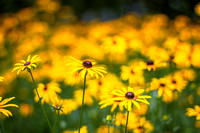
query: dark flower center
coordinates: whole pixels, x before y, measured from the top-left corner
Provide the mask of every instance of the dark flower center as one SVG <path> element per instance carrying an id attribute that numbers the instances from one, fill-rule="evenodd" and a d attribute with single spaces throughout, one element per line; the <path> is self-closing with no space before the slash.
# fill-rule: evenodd
<path id="1" fill-rule="evenodd" d="M 147 65 L 154 65 L 154 62 L 152 60 L 148 60 L 147 63 Z"/>
<path id="2" fill-rule="evenodd" d="M 135 73 L 132 69 L 131 72 L 131 74 L 134 74 Z"/>
<path id="3" fill-rule="evenodd" d="M 47 85 L 45 85 L 44 90 L 45 91 L 48 89 Z"/>
<path id="4" fill-rule="evenodd" d="M 113 44 L 116 45 L 118 43 L 115 41 L 113 41 Z"/>
<path id="5" fill-rule="evenodd" d="M 178 83 L 174 80 L 171 82 L 174 84 Z"/>
<path id="6" fill-rule="evenodd" d="M 91 68 L 92 67 L 92 63 L 89 61 L 84 61 L 82 65 L 86 68 Z"/>
<path id="7" fill-rule="evenodd" d="M 26 66 L 30 64 L 30 62 L 27 62 L 23 65 Z"/>
<path id="8" fill-rule="evenodd" d="M 59 108 L 59 106 L 60 105 L 56 104 L 56 108 Z"/>
<path id="9" fill-rule="evenodd" d="M 100 81 L 98 83 L 100 87 L 102 85 L 102 81 Z"/>
<path id="10" fill-rule="evenodd" d="M 160 85 L 161 87 L 165 87 L 165 84 L 161 83 Z"/>
<path id="11" fill-rule="evenodd" d="M 125 97 L 129 99 L 133 99 L 134 98 L 134 94 L 131 92 L 127 92 L 125 95 Z"/>
<path id="12" fill-rule="evenodd" d="M 139 126 L 138 129 L 143 129 L 143 127 L 141 126 Z"/>
<path id="13" fill-rule="evenodd" d="M 174 59 L 174 56 L 172 55 L 170 55 L 169 59 L 172 60 Z"/>

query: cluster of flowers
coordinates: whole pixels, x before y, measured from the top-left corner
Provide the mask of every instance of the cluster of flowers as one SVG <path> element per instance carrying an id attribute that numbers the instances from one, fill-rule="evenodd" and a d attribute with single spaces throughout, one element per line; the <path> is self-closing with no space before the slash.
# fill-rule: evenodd
<path id="1" fill-rule="evenodd" d="M 196 116 L 199 121 L 199 106 L 197 105 L 193 108 L 187 108 L 194 106 L 195 100 L 192 94 L 196 93 L 200 96 L 200 90 L 196 84 L 193 84 L 196 79 L 196 71 L 198 71 L 200 66 L 200 33 L 199 35 L 200 25 L 192 22 L 187 16 L 178 16 L 173 20 L 169 20 L 168 17 L 162 14 L 140 17 L 134 14 L 130 14 L 118 19 L 105 22 L 96 21 L 89 23 L 70 23 L 77 21 L 74 16 L 70 7 L 66 6 L 61 6 L 58 1 L 48 0 L 38 0 L 34 7 L 26 8 L 12 15 L 4 15 L 0 20 L 2 24 L 0 30 L 0 58 L 5 59 L 0 68 L 4 70 L 3 77 L 10 86 L 5 90 L 3 87 L 0 91 L 1 97 L 12 91 L 12 83 L 16 81 L 16 74 L 12 73 L 8 68 L 12 61 L 21 60 L 22 62 L 15 64 L 13 71 L 17 70 L 17 74 L 25 70 L 31 70 L 37 66 L 37 62 L 42 60 L 41 65 L 33 73 L 36 81 L 41 81 L 34 90 L 35 98 L 36 102 L 51 104 L 54 109 L 58 111 L 63 115 L 68 115 L 73 111 L 78 110 L 82 103 L 82 97 L 81 96 L 84 91 L 81 89 L 84 77 L 88 73 L 85 91 L 85 99 L 84 103 L 89 106 L 94 105 L 94 99 L 98 101 L 101 109 L 111 107 L 110 111 L 112 119 L 107 120 L 115 126 L 110 126 L 110 131 L 117 132 L 122 127 L 126 126 L 127 111 L 129 111 L 129 123 L 135 124 L 128 124 L 128 130 L 136 132 L 139 131 L 151 132 L 154 128 L 155 122 L 148 116 L 152 109 L 147 107 L 150 102 L 153 107 L 157 108 L 153 99 L 163 102 L 165 107 L 176 101 L 179 108 L 186 110 L 188 116 Z M 66 86 L 75 87 L 72 98 L 60 98 L 59 95 L 65 90 L 61 88 L 59 82 L 63 81 Z M 20 112 L 24 117 L 33 114 L 33 108 L 31 104 L 23 103 L 19 105 Z M 10 111 L 2 109 L 5 107 L 10 106 L 19 107 L 15 104 L 5 104 L 14 98 L 12 97 L 0 102 L 2 107 L 0 111 L 7 116 L 12 115 Z M 97 128 L 97 132 L 106 132 L 109 128 L 104 125 Z M 28 56 L 26 61 L 21 58 L 31 53 L 36 53 L 41 57 L 35 56 Z M 95 60 L 106 65 L 108 71 L 106 71 L 105 66 L 96 66 Z M 87 127 L 84 125 L 80 132 L 87 132 Z M 47 78 L 51 80 L 49 83 L 42 83 Z M 90 58 L 91 60 L 78 60 L 72 57 L 83 59 Z M 19 77 L 24 78 L 23 72 Z M 6 60 L 8 56 L 12 60 Z M 188 90 L 193 92 L 185 93 Z M 145 100 L 152 97 L 149 101 Z M 48 7 L 43 5 L 50 5 Z M 95 77 L 96 79 L 90 78 Z"/>

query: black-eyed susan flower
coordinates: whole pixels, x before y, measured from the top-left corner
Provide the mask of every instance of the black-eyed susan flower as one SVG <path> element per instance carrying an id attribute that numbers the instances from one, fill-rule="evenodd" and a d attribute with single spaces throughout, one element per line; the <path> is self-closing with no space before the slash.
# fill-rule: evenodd
<path id="1" fill-rule="evenodd" d="M 14 68 L 13 71 L 18 70 L 17 73 L 18 75 L 20 71 L 23 71 L 27 69 L 31 69 L 37 67 L 36 62 L 41 61 L 41 58 L 37 56 L 39 55 L 34 55 L 31 59 L 31 55 L 29 55 L 27 59 L 28 60 L 21 60 L 21 62 L 20 63 L 16 63 Z"/>
<path id="2" fill-rule="evenodd" d="M 187 108 L 186 111 L 187 109 L 186 115 L 190 117 L 195 116 L 196 116 L 196 120 L 200 120 L 200 106 L 196 105 L 195 104 L 194 109 L 192 108 Z"/>
<path id="3" fill-rule="evenodd" d="M 52 97 L 56 97 L 57 95 L 57 93 L 61 93 L 62 90 L 59 88 L 59 84 L 58 84 L 54 82 L 49 82 L 51 83 L 45 84 L 40 83 L 39 82 L 38 87 L 37 89 L 39 94 L 42 99 L 41 102 L 44 103 L 44 102 L 48 103 L 50 102 Z M 35 101 L 38 101 L 39 100 L 37 95 L 36 94 L 36 90 L 34 90 L 35 98 L 34 97 Z"/>
<path id="4" fill-rule="evenodd" d="M 51 101 L 51 105 L 53 109 L 53 111 L 56 110 L 59 112 L 62 111 L 63 112 L 62 108 L 64 108 L 63 105 L 63 99 L 59 98 L 61 97 L 55 96 L 57 97 L 52 97 Z"/>
<path id="5" fill-rule="evenodd" d="M 122 80 L 129 80 L 129 84 L 144 84 L 144 82 L 143 71 L 139 65 L 139 63 L 134 63 L 133 65 L 127 66 L 122 66 L 121 68 L 122 72 L 121 70 L 121 76 Z"/>
<path id="6" fill-rule="evenodd" d="M 131 110 L 133 105 L 137 107 L 139 110 L 140 108 L 140 106 L 138 102 L 141 102 L 149 105 L 150 103 L 145 99 L 147 98 L 151 98 L 151 96 L 145 95 L 141 95 L 144 91 L 144 89 L 140 89 L 134 90 L 134 89 L 130 87 L 126 88 L 125 87 L 121 87 L 121 89 L 113 90 L 112 95 L 116 95 L 115 96 L 111 98 L 109 96 L 105 101 L 101 101 L 100 104 L 107 104 L 106 105 L 105 107 L 109 105 L 110 103 L 110 105 L 120 102 L 120 104 L 121 104 L 129 111 Z M 109 103 L 109 104 L 106 103 L 110 102 Z M 101 105 L 103 106 L 105 105 Z"/>
<path id="7" fill-rule="evenodd" d="M 6 116 L 8 117 L 13 115 L 12 114 L 9 110 L 3 109 L 6 107 L 18 107 L 18 105 L 14 104 L 5 104 L 7 103 L 16 97 L 13 97 L 5 99 L 2 101 L 2 97 L 0 97 L 0 112 Z"/>
<path id="8" fill-rule="evenodd" d="M 153 61 L 154 60 L 148 60 L 147 62 L 142 64 L 141 62 L 141 64 L 143 68 L 148 70 L 149 71 L 153 70 L 154 72 L 156 69 L 157 68 L 167 66 L 167 64 L 168 63 L 157 60 Z"/>
<path id="9" fill-rule="evenodd" d="M 148 121 L 147 121 L 145 117 L 142 117 L 138 119 L 138 123 L 137 121 L 135 125 L 136 126 L 133 130 L 134 133 L 148 133 L 152 132 L 154 128 L 152 124 Z"/>
<path id="10" fill-rule="evenodd" d="M 0 82 L 2 82 L 4 78 L 5 77 L 1 77 L 0 75 Z"/>
<path id="11" fill-rule="evenodd" d="M 84 77 L 85 73 L 87 72 L 89 75 L 93 77 L 94 76 L 97 78 L 99 78 L 99 75 L 103 77 L 105 76 L 101 73 L 107 73 L 105 68 L 104 67 L 96 66 L 95 67 L 96 62 L 94 62 L 87 60 L 81 61 L 74 58 L 70 56 L 71 61 L 67 62 L 66 65 L 70 65 L 72 67 L 72 71 L 77 71 L 82 73 L 82 77 Z"/>
<path id="12" fill-rule="evenodd" d="M 167 81 L 170 81 L 166 78 L 162 78 L 158 79 L 154 78 L 153 79 L 150 86 L 150 90 L 158 90 L 158 95 L 159 97 L 163 97 L 163 101 L 167 102 L 171 102 L 173 99 L 173 88 L 169 88 L 172 87 L 168 85 L 171 84 Z"/>

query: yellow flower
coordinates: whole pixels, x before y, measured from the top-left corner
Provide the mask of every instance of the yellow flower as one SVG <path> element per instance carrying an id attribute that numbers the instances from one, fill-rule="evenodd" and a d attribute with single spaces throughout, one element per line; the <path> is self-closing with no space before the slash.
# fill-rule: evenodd
<path id="1" fill-rule="evenodd" d="M 41 58 L 37 56 L 39 55 L 34 55 L 31 59 L 31 55 L 30 54 L 25 62 L 25 60 L 21 60 L 21 63 L 16 63 L 14 68 L 13 71 L 18 70 L 17 73 L 18 75 L 20 71 L 24 71 L 26 69 L 31 69 L 37 67 L 36 62 L 41 61 Z"/>
<path id="2" fill-rule="evenodd" d="M 167 66 L 167 64 L 168 63 L 157 60 L 153 61 L 154 60 L 148 60 L 147 62 L 142 64 L 141 62 L 141 64 L 143 68 L 148 70 L 149 71 L 153 70 L 154 72 L 156 69 L 157 68 Z"/>
<path id="3" fill-rule="evenodd" d="M 80 132 L 83 133 L 88 133 L 87 126 L 83 126 L 82 128 L 81 126 Z M 62 133 L 78 133 L 78 131 L 72 131 L 66 130 Z"/>
<path id="4" fill-rule="evenodd" d="M 2 82 L 4 78 L 5 77 L 1 77 L 0 75 L 0 82 Z"/>
<path id="5" fill-rule="evenodd" d="M 98 126 L 96 133 L 108 133 L 108 126 L 107 125 L 103 125 L 99 127 Z M 111 126 L 110 125 L 110 130 L 109 128 L 110 133 L 121 133 L 120 130 Z"/>
<path id="6" fill-rule="evenodd" d="M 77 103 L 77 105 L 81 106 L 82 104 L 82 97 L 83 91 L 84 90 L 81 89 L 77 90 L 74 92 L 74 96 L 75 100 Z M 86 88 L 85 93 L 85 97 L 84 104 L 91 105 L 93 104 L 93 97 L 92 96 Z"/>
<path id="7" fill-rule="evenodd" d="M 63 102 L 63 107 L 66 107 L 61 110 L 63 110 L 62 114 L 69 114 L 73 111 L 77 109 L 79 106 L 75 100 L 71 99 L 64 99 Z"/>
<path id="8" fill-rule="evenodd" d="M 16 97 L 14 97 L 8 98 L 3 100 L 2 102 L 1 99 L 2 101 L 2 97 L 0 97 L 0 111 L 2 113 L 6 116 L 9 117 L 9 115 L 12 116 L 12 114 L 9 110 L 3 109 L 6 107 L 18 107 L 18 105 L 14 104 L 10 104 L 4 105 L 13 99 Z"/>
<path id="9" fill-rule="evenodd" d="M 81 61 L 76 59 L 72 57 L 69 58 L 72 59 L 71 61 L 67 62 L 66 66 L 67 65 L 73 66 L 72 67 L 73 71 L 77 71 L 82 73 L 82 77 L 84 77 L 84 76 L 87 71 L 89 75 L 93 77 L 94 75 L 98 80 L 99 76 L 99 75 L 103 77 L 105 76 L 101 73 L 107 73 L 104 67 L 100 67 L 94 66 L 96 63 L 97 62 L 92 62 L 87 60 Z"/>
<path id="10" fill-rule="evenodd" d="M 121 76 L 122 80 L 129 80 L 129 84 L 133 85 L 136 84 L 143 84 L 144 82 L 143 72 L 140 66 L 134 64 L 130 66 L 122 66 L 121 68 L 122 72 L 121 70 Z"/>
<path id="11" fill-rule="evenodd" d="M 200 106 L 196 105 L 195 104 L 194 109 L 192 108 L 187 108 L 186 111 L 187 109 L 186 115 L 190 117 L 192 116 L 196 116 L 196 120 L 200 120 Z"/>
<path id="12" fill-rule="evenodd" d="M 194 8 L 195 13 L 199 16 L 200 16 L 200 3 L 197 3 Z"/>
<path id="13" fill-rule="evenodd" d="M 102 108 L 110 105 L 118 103 L 119 106 L 119 103 L 122 107 L 122 105 L 129 111 L 131 110 L 133 105 L 137 107 L 139 110 L 140 108 L 140 106 L 138 102 L 142 102 L 146 104 L 151 104 L 145 99 L 147 98 L 151 98 L 151 96 L 145 95 L 141 96 L 141 95 L 144 91 L 144 89 L 141 89 L 133 90 L 133 88 L 129 87 L 127 88 L 121 87 L 121 89 L 117 90 L 113 90 L 112 95 L 114 95 L 114 97 L 109 97 L 106 99 L 100 102 L 100 104 L 106 104 L 101 106 L 103 106 Z"/>
<path id="14" fill-rule="evenodd" d="M 122 85 L 122 84 L 116 75 L 112 74 L 106 74 L 104 78 L 99 78 L 98 80 L 94 79 L 87 81 L 87 86 L 88 84 L 87 90 L 92 96 L 98 100 L 100 99 L 104 99 L 111 93 L 113 89 L 120 88 L 118 87 Z M 96 95 L 97 94 L 99 95 Z"/>
<path id="15" fill-rule="evenodd" d="M 111 95 L 109 96 L 104 100 L 103 100 L 100 102 L 98 103 L 101 105 L 100 109 L 104 108 L 110 105 L 112 105 L 111 110 L 112 113 L 119 105 L 120 111 L 123 111 L 123 106 L 124 106 L 121 100 L 109 100 L 115 97 L 115 95 Z"/>
<path id="16" fill-rule="evenodd" d="M 38 88 L 37 88 L 39 95 L 42 99 L 41 102 L 44 103 L 44 102 L 48 103 L 50 102 L 52 97 L 57 97 L 57 93 L 61 93 L 62 90 L 59 88 L 59 84 L 52 82 L 51 82 L 47 84 L 46 85 L 41 83 L 38 84 Z M 37 95 L 36 94 L 36 90 L 34 90 L 35 98 L 34 98 L 36 102 L 39 100 Z"/>
<path id="17" fill-rule="evenodd" d="M 63 109 L 63 99 L 59 98 L 61 97 L 56 96 L 54 97 L 52 97 L 51 102 L 51 106 L 54 108 L 52 109 L 59 111 L 57 112 L 62 111 L 63 113 L 62 107 Z"/>
<path id="18" fill-rule="evenodd" d="M 151 86 L 150 89 L 151 90 L 158 90 L 158 96 L 161 97 L 161 96 L 163 97 L 163 101 L 167 102 L 171 102 L 173 99 L 173 92 L 172 94 L 173 88 L 170 88 L 168 81 L 170 81 L 166 78 L 162 78 L 158 79 L 154 78 L 153 79 L 150 86 Z"/>
<path id="19" fill-rule="evenodd" d="M 142 118 L 139 118 L 138 122 L 134 123 L 136 124 L 136 128 L 134 128 L 133 132 L 136 133 L 149 133 L 153 131 L 153 129 L 154 129 L 152 124 L 148 121 L 147 121 L 145 117 L 140 117 Z"/>

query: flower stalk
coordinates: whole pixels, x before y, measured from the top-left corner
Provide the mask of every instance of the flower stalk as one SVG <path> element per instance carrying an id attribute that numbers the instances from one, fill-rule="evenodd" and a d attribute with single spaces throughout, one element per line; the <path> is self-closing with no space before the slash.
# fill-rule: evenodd
<path id="1" fill-rule="evenodd" d="M 48 118 L 45 111 L 43 106 L 41 102 L 41 97 L 39 95 L 37 88 L 37 86 L 33 77 L 31 70 L 28 68 L 27 69 L 28 73 L 29 72 L 33 82 L 35 90 L 36 90 L 36 93 L 38 97 L 40 106 L 41 106 L 43 112 L 47 122 L 52 132 L 53 133 L 54 133 L 53 128 L 52 128 Z"/>
<path id="2" fill-rule="evenodd" d="M 127 111 L 127 116 L 125 129 L 125 133 L 127 133 L 127 127 L 128 123 L 129 111 Z"/>
<path id="3" fill-rule="evenodd" d="M 84 86 L 83 91 L 82 102 L 81 111 L 79 123 L 79 128 L 78 133 L 80 133 L 81 123 L 83 110 L 84 104 L 84 98 L 86 85 L 86 82 L 87 70 L 84 77 Z"/>

